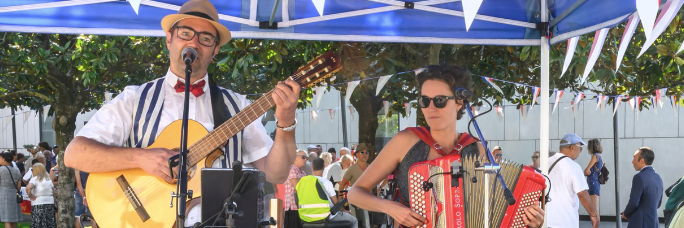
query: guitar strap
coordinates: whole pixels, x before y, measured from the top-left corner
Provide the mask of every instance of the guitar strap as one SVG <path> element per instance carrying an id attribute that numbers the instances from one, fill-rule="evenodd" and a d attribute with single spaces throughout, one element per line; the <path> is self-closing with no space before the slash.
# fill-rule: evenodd
<path id="1" fill-rule="evenodd" d="M 210 95 L 212 107 L 212 111 L 214 122 L 214 128 L 218 127 L 225 122 L 230 118 L 228 114 L 228 108 L 224 101 L 222 92 L 219 87 L 211 83 L 210 82 L 209 87 Z M 221 165 L 223 169 L 227 166 L 225 157 L 221 161 Z M 222 149 L 226 149 L 221 147 L 220 147 Z M 225 155 L 225 150 L 224 153 Z M 233 152 L 236 153 L 238 152 Z"/>

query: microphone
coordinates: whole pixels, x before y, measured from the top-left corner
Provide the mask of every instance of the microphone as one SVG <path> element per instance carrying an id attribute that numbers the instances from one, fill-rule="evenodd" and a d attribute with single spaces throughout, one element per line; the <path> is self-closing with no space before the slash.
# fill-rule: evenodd
<path id="1" fill-rule="evenodd" d="M 456 98 L 456 99 L 465 100 L 466 100 L 472 96 L 472 93 L 468 90 L 467 89 L 462 87 L 457 87 L 459 88 L 456 88 L 454 93 Z"/>
<path id="2" fill-rule="evenodd" d="M 190 47 L 187 47 L 183 49 L 181 55 L 183 59 L 186 64 L 190 64 L 194 62 L 197 58 L 197 52 L 194 48 Z"/>

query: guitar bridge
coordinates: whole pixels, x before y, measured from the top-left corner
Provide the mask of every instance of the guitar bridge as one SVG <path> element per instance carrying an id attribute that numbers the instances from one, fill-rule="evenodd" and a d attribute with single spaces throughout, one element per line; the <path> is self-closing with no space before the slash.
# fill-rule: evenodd
<path id="1" fill-rule="evenodd" d="M 143 222 L 147 221 L 150 217 L 137 196 L 126 179 L 122 174 L 121 176 L 120 176 L 116 178 L 127 199 L 128 199 L 131 204 Z"/>

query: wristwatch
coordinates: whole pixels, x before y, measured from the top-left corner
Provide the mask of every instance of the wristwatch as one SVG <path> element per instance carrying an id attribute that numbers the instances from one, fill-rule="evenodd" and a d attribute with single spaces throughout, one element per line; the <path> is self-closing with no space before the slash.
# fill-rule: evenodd
<path id="1" fill-rule="evenodd" d="M 282 130 L 287 132 L 292 131 L 296 128 L 297 122 L 297 121 L 298 120 L 294 119 L 295 121 L 293 125 L 286 127 L 281 127 L 278 123 L 278 121 L 276 121 L 276 127 Z"/>

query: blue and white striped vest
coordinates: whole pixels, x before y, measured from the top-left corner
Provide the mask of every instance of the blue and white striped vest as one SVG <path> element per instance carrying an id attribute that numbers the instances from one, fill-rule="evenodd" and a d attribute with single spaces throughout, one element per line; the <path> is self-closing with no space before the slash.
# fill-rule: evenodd
<path id="1" fill-rule="evenodd" d="M 163 129 L 159 129 L 159 122 L 164 100 L 164 78 L 160 78 L 144 84 L 139 87 L 135 96 L 136 103 L 134 105 L 133 122 L 127 146 L 141 148 L 145 148 L 154 143 L 157 133 Z M 226 147 L 221 149 L 225 152 L 221 162 L 221 167 L 225 168 L 230 166 L 234 160 L 242 160 L 242 130 L 228 140 Z M 228 119 L 238 113 L 242 108 L 237 95 L 234 92 L 218 87 L 221 91 L 223 99 L 227 107 Z M 214 128 L 219 127 L 215 123 Z M 209 96 L 208 92 L 204 95 Z"/>

